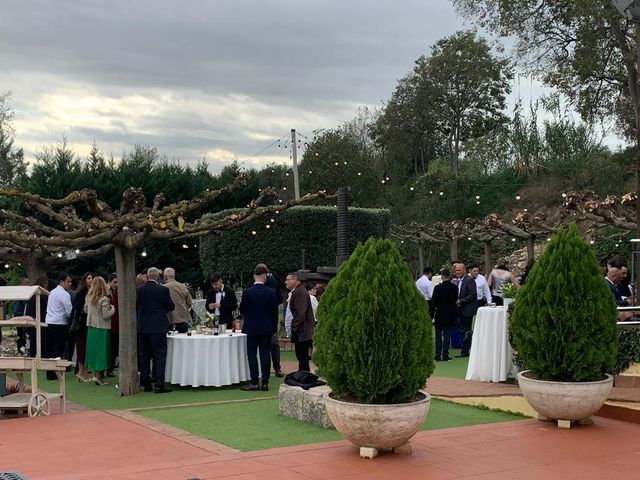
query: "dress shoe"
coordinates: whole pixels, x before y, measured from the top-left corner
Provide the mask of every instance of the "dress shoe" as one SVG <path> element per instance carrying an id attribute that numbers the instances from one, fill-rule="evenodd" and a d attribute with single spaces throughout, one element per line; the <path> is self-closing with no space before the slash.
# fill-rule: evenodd
<path id="1" fill-rule="evenodd" d="M 269 391 L 269 389 L 268 384 L 261 384 L 260 389 L 260 391 Z"/>
<path id="2" fill-rule="evenodd" d="M 452 361 L 453 359 L 449 357 L 444 357 L 442 360 L 442 361 L 447 362 Z"/>
<path id="3" fill-rule="evenodd" d="M 157 387 L 154 389 L 154 393 L 168 393 L 172 392 L 172 390 L 164 387 Z"/>
<path id="4" fill-rule="evenodd" d="M 239 388 L 243 391 L 258 391 L 260 390 L 260 386 L 255 384 L 249 383 L 245 384 Z"/>
<path id="5" fill-rule="evenodd" d="M 441 361 L 441 358 L 440 357 L 436 357 L 434 360 L 437 362 Z"/>
<path id="6" fill-rule="evenodd" d="M 284 375 L 284 374 L 281 369 L 277 369 L 276 371 L 275 369 L 275 376 L 280 378 L 285 376 Z"/>

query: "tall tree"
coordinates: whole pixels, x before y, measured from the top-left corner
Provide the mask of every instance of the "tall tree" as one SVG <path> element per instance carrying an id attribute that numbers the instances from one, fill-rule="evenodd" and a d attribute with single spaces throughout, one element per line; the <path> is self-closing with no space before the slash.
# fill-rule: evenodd
<path id="1" fill-rule="evenodd" d="M 460 12 L 489 31 L 517 38 L 513 59 L 539 77 L 545 83 L 558 89 L 570 99 L 585 119 L 608 118 L 615 120 L 619 131 L 636 142 L 636 195 L 640 194 L 640 23 L 640 18 L 634 18 L 635 23 L 620 14 L 611 0 L 553 0 L 504 1 L 496 0 L 451 0 Z M 637 202 L 637 224 L 640 229 L 640 203 Z M 638 1 L 633 0 L 633 9 L 637 10 Z"/>
<path id="2" fill-rule="evenodd" d="M 377 126 L 378 138 L 389 145 L 409 145 L 412 153 L 414 171 L 418 173 L 418 165 L 424 165 L 424 155 L 436 155 L 444 149 L 447 155 L 451 172 L 458 173 L 462 144 L 469 139 L 484 135 L 507 121 L 502 111 L 505 107 L 506 96 L 510 91 L 509 81 L 513 76 L 507 60 L 497 57 L 486 40 L 478 37 L 473 31 L 461 31 L 440 40 L 433 46 L 429 57 L 421 56 L 416 62 L 415 69 L 406 77 L 401 79 Z"/>

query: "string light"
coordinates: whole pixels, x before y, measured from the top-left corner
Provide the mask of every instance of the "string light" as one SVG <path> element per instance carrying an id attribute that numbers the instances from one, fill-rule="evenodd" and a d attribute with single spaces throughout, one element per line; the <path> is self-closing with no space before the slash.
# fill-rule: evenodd
<path id="1" fill-rule="evenodd" d="M 266 224 L 265 227 L 265 228 L 270 229 L 271 227 L 271 225 L 270 224 Z"/>
<path id="2" fill-rule="evenodd" d="M 182 247 L 183 249 L 187 249 L 190 247 L 186 244 L 183 244 Z"/>
<path id="3" fill-rule="evenodd" d="M 357 172 L 357 175 L 360 176 L 363 174 L 361 172 Z"/>
<path id="4" fill-rule="evenodd" d="M 80 249 L 76 249 L 75 252 L 77 254 L 81 253 L 80 252 Z"/>
<path id="5" fill-rule="evenodd" d="M 479 199 L 478 201 L 477 199 L 476 204 L 479 205 L 480 203 Z"/>
<path id="6" fill-rule="evenodd" d="M 141 254 L 142 257 L 146 257 L 147 255 L 147 254 L 146 250 L 143 250 L 143 252 Z"/>
<path id="7" fill-rule="evenodd" d="M 347 165 L 347 161 L 344 161 L 344 165 Z"/>
<path id="8" fill-rule="evenodd" d="M 5 269 L 7 269 L 11 266 L 8 264 L 3 265 L 5 266 Z"/>
<path id="9" fill-rule="evenodd" d="M 334 165 L 337 166 L 340 164 L 337 162 L 335 162 Z"/>
<path id="10" fill-rule="evenodd" d="M 441 190 L 439 193 L 440 196 L 443 196 L 444 194 L 443 190 L 442 192 Z"/>
<path id="11" fill-rule="evenodd" d="M 252 236 L 253 234 L 254 236 L 258 233 L 254 230 L 252 230 L 251 234 L 252 232 Z"/>
<path id="12" fill-rule="evenodd" d="M 568 195 L 564 192 L 561 194 L 562 198 L 566 198 L 567 196 Z"/>
<path id="13" fill-rule="evenodd" d="M 515 199 L 519 201 L 521 198 L 521 197 L 518 193 L 515 197 Z"/>
<path id="14" fill-rule="evenodd" d="M 480 195 L 475 195 L 475 199 L 478 200 L 480 199 Z"/>
<path id="15" fill-rule="evenodd" d="M 529 211 L 527 210 L 529 209 L 525 208 L 523 210 L 525 213 Z"/>
<path id="16" fill-rule="evenodd" d="M 596 242 L 592 239 L 590 241 L 591 246 L 592 245 Z"/>
<path id="17" fill-rule="evenodd" d="M 429 193 L 432 194 L 433 194 L 433 190 L 430 190 Z"/>
<path id="18" fill-rule="evenodd" d="M 516 241 L 516 240 L 515 236 L 514 238 L 511 239 L 513 243 L 514 242 Z"/>
<path id="19" fill-rule="evenodd" d="M 414 191 L 414 187 L 410 187 L 410 191 Z"/>

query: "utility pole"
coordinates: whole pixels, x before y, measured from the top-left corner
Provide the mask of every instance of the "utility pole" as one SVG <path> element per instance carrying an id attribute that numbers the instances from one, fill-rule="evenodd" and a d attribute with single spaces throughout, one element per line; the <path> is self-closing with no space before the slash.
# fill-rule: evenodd
<path id="1" fill-rule="evenodd" d="M 291 129 L 291 146 L 293 166 L 294 188 L 295 199 L 297 200 L 300 199 L 299 180 L 297 160 L 297 148 L 296 133 L 295 129 Z"/>

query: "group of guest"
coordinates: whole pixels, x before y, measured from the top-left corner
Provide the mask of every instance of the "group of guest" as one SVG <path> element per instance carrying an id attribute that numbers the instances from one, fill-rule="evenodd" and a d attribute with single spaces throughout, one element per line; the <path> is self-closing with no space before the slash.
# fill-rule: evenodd
<path id="1" fill-rule="evenodd" d="M 271 367 L 270 363 L 274 342 L 277 347 L 278 317 L 278 309 L 281 302 L 276 280 L 264 264 L 258 264 L 253 271 L 254 284 L 243 291 L 239 309 L 244 320 L 242 332 L 247 334 L 247 355 L 250 372 L 250 381 L 240 388 L 245 391 L 268 391 Z M 319 298 L 325 289 L 323 284 L 313 284 L 303 285 L 296 271 L 287 275 L 285 282 L 288 293 L 284 314 L 286 331 L 294 344 L 299 371 L 310 371 L 310 355 L 316 319 L 315 314 Z M 276 376 L 283 376 L 279 365 L 275 367 Z M 258 366 L 258 355 L 260 360 L 260 376 Z"/>
<path id="2" fill-rule="evenodd" d="M 104 385 L 104 374 L 112 375 L 115 357 L 112 343 L 115 343 L 115 352 L 117 352 L 118 321 L 117 312 L 117 274 L 109 274 L 108 281 L 87 271 L 81 278 L 76 289 L 72 289 L 73 280 L 70 274 L 63 272 L 58 275 L 56 287 L 47 295 L 40 295 L 40 321 L 47 324 L 47 328 L 42 330 L 42 357 L 47 358 L 63 358 L 71 360 L 75 351 L 78 381 L 85 382 L 92 381 L 99 385 Z M 18 349 L 32 357 L 36 356 L 36 347 L 35 328 L 25 328 L 24 339 L 19 339 Z M 25 315 L 36 319 L 36 295 L 25 302 L 13 302 L 13 316 Z M 43 274 L 34 283 L 44 288 L 48 288 L 49 278 Z M 57 377 L 56 373 L 48 370 L 47 378 L 54 381 Z M 25 286 L 31 283 L 26 276 L 20 279 L 20 285 Z M 26 351 L 27 338 L 29 345 Z M 93 370 L 93 376 L 88 372 Z"/>
<path id="3" fill-rule="evenodd" d="M 450 361 L 449 351 L 451 340 L 451 334 L 456 328 L 463 333 L 462 348 L 459 357 L 469 357 L 472 337 L 472 326 L 473 318 L 479 307 L 490 304 L 503 305 L 502 288 L 506 283 L 518 284 L 513 274 L 509 269 L 505 260 L 501 258 L 487 279 L 482 275 L 478 264 L 472 264 L 467 267 L 463 262 L 453 261 L 450 268 L 440 270 L 440 282 L 434 286 L 433 277 L 433 268 L 425 267 L 422 275 L 416 282 L 416 287 L 425 299 L 435 328 L 435 361 Z"/>

